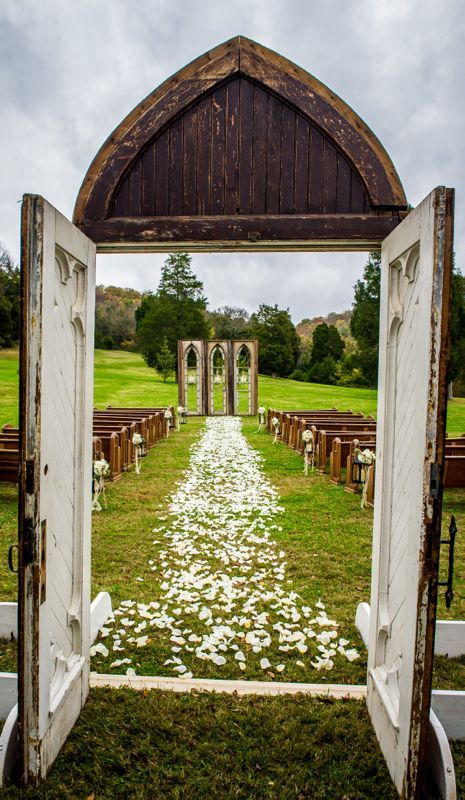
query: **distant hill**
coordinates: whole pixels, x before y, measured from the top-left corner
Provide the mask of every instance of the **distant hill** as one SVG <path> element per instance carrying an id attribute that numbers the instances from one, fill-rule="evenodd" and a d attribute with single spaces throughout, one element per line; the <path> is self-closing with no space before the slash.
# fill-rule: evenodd
<path id="1" fill-rule="evenodd" d="M 299 336 L 303 339 L 311 340 L 313 332 L 316 326 L 322 323 L 335 326 L 344 340 L 354 341 L 350 334 L 350 321 L 352 312 L 350 309 L 338 313 L 332 312 L 325 316 L 316 317 L 311 319 L 304 319 L 296 325 L 296 329 Z"/>

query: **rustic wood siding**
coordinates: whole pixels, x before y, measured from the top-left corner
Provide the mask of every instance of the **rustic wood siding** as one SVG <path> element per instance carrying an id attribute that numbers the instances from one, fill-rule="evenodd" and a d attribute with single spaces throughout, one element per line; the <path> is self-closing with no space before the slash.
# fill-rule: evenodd
<path id="1" fill-rule="evenodd" d="M 133 163 L 116 190 L 111 206 L 110 217 L 142 217 L 211 215 L 316 214 L 364 214 L 370 210 L 367 192 L 354 169 L 332 141 L 298 111 L 266 89 L 242 76 L 236 76 L 192 105 L 159 133 Z"/>

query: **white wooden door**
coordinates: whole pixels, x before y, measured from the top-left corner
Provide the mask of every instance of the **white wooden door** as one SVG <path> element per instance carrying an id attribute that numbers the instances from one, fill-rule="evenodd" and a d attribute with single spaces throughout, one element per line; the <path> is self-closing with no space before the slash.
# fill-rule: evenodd
<path id="1" fill-rule="evenodd" d="M 446 379 L 452 258 L 453 191 L 441 187 L 434 190 L 383 242 L 382 253 L 377 459 L 368 675 L 368 705 L 373 724 L 391 775 L 401 796 L 407 798 L 422 798 L 430 700 L 438 569 L 446 404 Z"/>
<path id="2" fill-rule="evenodd" d="M 24 195 L 22 210 L 22 332 L 20 368 L 21 448 L 19 539 L 19 743 L 23 783 L 36 783 L 46 775 L 78 716 L 88 694 L 89 672 L 90 565 L 93 370 L 95 271 L 95 245 L 40 196 Z"/>

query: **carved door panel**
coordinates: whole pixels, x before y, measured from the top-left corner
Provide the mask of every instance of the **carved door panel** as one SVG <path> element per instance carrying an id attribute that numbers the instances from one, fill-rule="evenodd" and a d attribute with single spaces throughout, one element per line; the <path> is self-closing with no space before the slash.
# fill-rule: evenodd
<path id="1" fill-rule="evenodd" d="M 22 208 L 22 332 L 20 368 L 21 450 L 19 531 L 19 743 L 23 783 L 35 783 L 46 775 L 81 710 L 88 693 L 89 677 L 90 562 L 94 295 L 95 291 L 95 245 L 40 196 L 25 195 Z"/>
<path id="2" fill-rule="evenodd" d="M 392 777 L 402 798 L 421 798 L 429 715 L 436 606 L 446 406 L 446 380 L 452 257 L 453 190 L 441 187 L 434 190 L 383 242 L 380 331 L 377 458 L 368 678 L 368 706 L 374 727 Z"/>

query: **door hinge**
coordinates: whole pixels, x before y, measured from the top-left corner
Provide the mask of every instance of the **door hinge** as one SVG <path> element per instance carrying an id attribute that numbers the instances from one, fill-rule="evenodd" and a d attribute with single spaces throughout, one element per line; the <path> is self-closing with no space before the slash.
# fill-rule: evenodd
<path id="1" fill-rule="evenodd" d="M 22 562 L 24 566 L 32 564 L 33 560 L 34 525 L 32 518 L 25 517 L 23 520 L 22 537 Z"/>
<path id="2" fill-rule="evenodd" d="M 430 496 L 435 500 L 437 500 L 439 496 L 439 467 L 438 463 L 431 464 L 430 481 Z"/>

